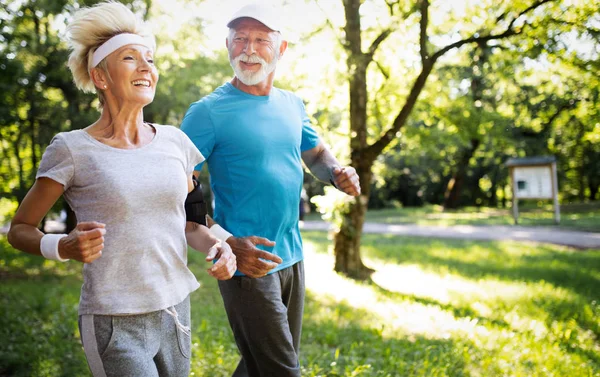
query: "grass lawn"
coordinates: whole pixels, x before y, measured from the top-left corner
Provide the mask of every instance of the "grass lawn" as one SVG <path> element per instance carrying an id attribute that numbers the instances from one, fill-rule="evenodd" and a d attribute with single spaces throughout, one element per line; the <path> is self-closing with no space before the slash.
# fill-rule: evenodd
<path id="1" fill-rule="evenodd" d="M 486 207 L 467 207 L 456 210 L 444 211 L 442 206 L 436 205 L 428 205 L 421 207 L 414 207 L 368 210 L 366 214 L 366 221 L 393 224 L 412 224 L 446 226 L 457 225 L 514 225 L 512 210 Z M 561 205 L 561 219 L 559 228 L 597 232 L 600 232 L 600 203 L 584 203 L 580 204 L 569 204 Z M 530 226 L 556 226 L 553 217 L 554 213 L 551 205 L 545 205 L 535 206 L 530 203 L 520 207 L 519 225 Z M 321 220 L 320 214 L 314 212 L 306 215 L 306 220 Z"/>
<path id="2" fill-rule="evenodd" d="M 518 376 L 600 376 L 600 250 L 582 252 L 562 247 L 511 242 L 447 241 L 376 235 L 363 236 L 364 262 L 377 270 L 371 282 L 355 282 L 332 272 L 332 258 L 326 232 L 305 232 L 307 296 L 301 355 L 303 376 Z M 76 314 L 80 283 L 80 263 L 60 264 L 16 252 L 0 236 L 0 338 L 0 376 L 89 376 L 78 334 Z M 215 281 L 203 271 L 207 266 L 200 253 L 192 253 L 189 264 L 203 286 L 192 295 L 193 345 L 192 368 L 194 376 L 230 376 L 238 359 Z"/>

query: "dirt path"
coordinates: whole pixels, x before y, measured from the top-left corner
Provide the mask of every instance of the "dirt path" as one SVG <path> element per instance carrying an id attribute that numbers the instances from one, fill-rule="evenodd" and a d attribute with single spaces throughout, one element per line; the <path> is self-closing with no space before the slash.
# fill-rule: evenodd
<path id="1" fill-rule="evenodd" d="M 513 240 L 549 243 L 570 246 L 585 249 L 600 249 L 600 233 L 585 232 L 565 230 L 548 227 L 536 227 L 493 225 L 482 225 L 426 226 L 411 224 L 397 224 L 365 223 L 363 233 L 380 233 L 419 237 L 448 238 L 483 240 Z M 329 230 L 329 224 L 321 221 L 306 221 L 300 224 L 301 229 L 310 230 Z"/>

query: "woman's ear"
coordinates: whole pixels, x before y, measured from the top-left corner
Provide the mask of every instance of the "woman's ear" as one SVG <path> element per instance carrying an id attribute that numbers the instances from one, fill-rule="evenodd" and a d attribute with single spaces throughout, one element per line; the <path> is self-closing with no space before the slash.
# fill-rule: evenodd
<path id="1" fill-rule="evenodd" d="M 90 77 L 97 89 L 104 90 L 108 88 L 108 82 L 107 75 L 105 71 L 99 68 L 92 68 L 90 72 Z"/>

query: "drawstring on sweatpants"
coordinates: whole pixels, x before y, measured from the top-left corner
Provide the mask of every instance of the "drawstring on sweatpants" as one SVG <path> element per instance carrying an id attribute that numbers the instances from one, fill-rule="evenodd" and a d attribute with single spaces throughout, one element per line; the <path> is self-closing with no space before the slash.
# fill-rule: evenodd
<path id="1" fill-rule="evenodd" d="M 190 327 L 186 326 L 185 326 L 179 321 L 178 314 L 174 307 L 169 308 L 165 309 L 166 313 L 167 313 L 173 317 L 176 324 L 176 327 L 182 331 L 185 334 L 191 337 L 191 331 Z"/>

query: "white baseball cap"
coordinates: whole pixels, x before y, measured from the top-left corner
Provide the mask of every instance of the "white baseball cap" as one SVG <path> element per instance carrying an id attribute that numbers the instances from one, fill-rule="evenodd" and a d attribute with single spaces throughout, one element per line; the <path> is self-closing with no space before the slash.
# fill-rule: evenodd
<path id="1" fill-rule="evenodd" d="M 240 9 L 231 17 L 227 23 L 227 27 L 231 27 L 232 25 L 237 19 L 246 17 L 248 18 L 252 18 L 260 22 L 272 30 L 282 32 L 281 15 L 276 13 L 276 7 L 258 3 L 254 3 L 245 6 Z"/>

